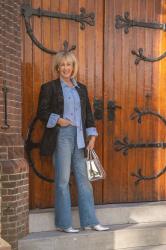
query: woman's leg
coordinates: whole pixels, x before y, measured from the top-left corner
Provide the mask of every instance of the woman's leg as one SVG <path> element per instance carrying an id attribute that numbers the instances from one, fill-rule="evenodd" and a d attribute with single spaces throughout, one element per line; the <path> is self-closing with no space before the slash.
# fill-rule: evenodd
<path id="1" fill-rule="evenodd" d="M 73 141 L 72 130 L 68 128 L 60 128 L 59 134 L 58 135 L 56 149 L 53 156 L 53 162 L 55 166 L 55 223 L 56 227 L 64 229 L 68 228 L 72 226 L 71 205 L 70 193 L 69 186 L 69 181 L 71 169 L 71 156 L 73 149 Z"/>
<path id="2" fill-rule="evenodd" d="M 84 154 L 84 150 L 82 149 L 78 149 L 78 148 L 75 144 L 75 148 L 74 151 L 72 155 L 72 167 L 75 175 L 78 191 L 78 201 L 79 209 L 80 221 L 81 227 L 91 226 L 99 224 L 99 222 L 97 218 L 96 217 L 94 205 L 93 191 L 92 186 L 88 179 L 87 175 L 85 159 Z"/>

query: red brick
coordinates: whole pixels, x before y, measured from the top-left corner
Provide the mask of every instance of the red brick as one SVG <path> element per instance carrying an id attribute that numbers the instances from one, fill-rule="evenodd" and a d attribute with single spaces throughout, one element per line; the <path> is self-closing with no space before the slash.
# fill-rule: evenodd
<path id="1" fill-rule="evenodd" d="M 1 221 L 2 223 L 7 221 L 8 220 L 8 216 L 6 215 L 7 216 L 3 215 L 1 219 Z"/>
<path id="2" fill-rule="evenodd" d="M 17 134 L 13 134 L 7 135 L 9 134 L 0 133 L 0 139 L 1 145 L 5 146 L 9 145 L 7 146 L 17 145 L 15 146 L 23 145 L 23 140 L 21 136 L 22 135 Z"/>
<path id="3" fill-rule="evenodd" d="M 2 196 L 2 212 L 10 211 L 10 213 L 13 212 L 15 212 L 16 208 L 18 204 L 17 205 L 17 201 L 4 201 L 3 198 L 4 197 L 6 196 Z"/>
<path id="4" fill-rule="evenodd" d="M 15 146 L 16 147 L 8 147 L 8 155 L 9 159 L 18 158 L 20 158 L 24 156 L 24 148 L 23 147 L 19 147 Z"/>
<path id="5" fill-rule="evenodd" d="M 12 133 L 20 134 L 21 132 L 21 128 L 16 127 L 12 126 L 14 127 L 9 127 L 8 129 L 8 133 L 14 134 Z M 1 128 L 0 130 L 1 132 Z M 10 124 L 9 123 L 9 125 L 10 125 Z M 7 134 L 7 133 L 6 132 L 6 134 Z"/>
<path id="6" fill-rule="evenodd" d="M 6 190 L 8 191 L 8 193 L 7 191 L 8 195 L 13 195 L 18 193 L 18 188 L 17 187 L 15 188 Z"/>
<path id="7" fill-rule="evenodd" d="M 2 197 L 3 195 L 7 195 L 9 190 L 5 189 L 4 190 L 2 187 L 1 192 Z"/>
<path id="8" fill-rule="evenodd" d="M 4 183 L 4 181 L 8 181 L 9 180 L 9 176 L 7 175 L 2 175 L 1 179 Z"/>
<path id="9" fill-rule="evenodd" d="M 0 145 L 0 153 L 7 153 L 7 147 L 1 147 Z"/>
<path id="10" fill-rule="evenodd" d="M 19 95 L 15 95 L 17 94 L 11 93 L 9 90 L 8 92 L 8 100 L 9 98 L 11 102 L 12 101 L 21 102 L 21 96 Z"/>
<path id="11" fill-rule="evenodd" d="M 8 159 L 8 155 L 6 154 L 0 153 L 0 160 L 7 160 Z"/>
<path id="12" fill-rule="evenodd" d="M 17 197 L 13 195 L 8 195 L 10 196 L 5 196 L 3 197 L 3 201 L 16 201 L 17 199 Z"/>
<path id="13" fill-rule="evenodd" d="M 13 175 L 9 175 L 9 180 L 13 181 L 18 180 L 22 179 L 21 178 L 21 174 L 11 174 Z"/>
<path id="14" fill-rule="evenodd" d="M 8 119 L 11 120 L 21 120 L 22 115 L 20 114 L 12 114 L 8 113 Z"/>
<path id="15" fill-rule="evenodd" d="M 16 187 L 16 182 L 3 182 L 2 185 L 3 188 L 12 188 Z"/>
<path id="16" fill-rule="evenodd" d="M 17 247 L 18 238 L 25 235 L 28 231 L 28 165 L 25 159 L 23 159 L 24 151 L 24 143 L 22 139 L 22 115 L 21 77 L 21 26 L 20 5 L 23 0 L 2 0 L 0 11 L 0 89 L 3 85 L 3 79 L 7 79 L 8 93 L 8 120 L 10 127 L 9 129 L 5 130 L 0 129 L 0 142 L 1 146 L 0 157 L 1 157 L 0 166 L 2 174 L 2 235 L 5 235 L 6 239 L 12 244 L 12 249 L 16 250 L 18 246 Z M 2 94 L 0 91 L 0 118 L 3 122 L 4 110 Z M 27 3 L 30 1 L 26 0 L 23 3 Z M 16 186 L 19 185 L 19 188 Z"/>

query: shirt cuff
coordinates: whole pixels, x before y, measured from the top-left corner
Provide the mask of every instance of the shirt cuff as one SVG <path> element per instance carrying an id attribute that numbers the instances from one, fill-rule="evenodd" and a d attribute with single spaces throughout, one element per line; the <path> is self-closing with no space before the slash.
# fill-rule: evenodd
<path id="1" fill-rule="evenodd" d="M 89 127 L 91 128 L 86 128 L 86 135 L 89 136 L 98 136 L 98 135 L 97 131 L 95 127 Z"/>
<path id="2" fill-rule="evenodd" d="M 58 120 L 60 117 L 60 115 L 54 113 L 50 113 L 52 114 L 50 115 L 46 126 L 48 128 L 53 128 L 56 124 Z"/>

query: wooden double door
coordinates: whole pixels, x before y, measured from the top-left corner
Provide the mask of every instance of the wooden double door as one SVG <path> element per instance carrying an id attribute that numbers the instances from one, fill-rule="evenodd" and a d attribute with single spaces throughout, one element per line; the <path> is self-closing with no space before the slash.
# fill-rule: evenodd
<path id="1" fill-rule="evenodd" d="M 128 143 L 165 142 L 166 126 L 159 117 L 151 115 L 143 115 L 141 124 L 137 122 L 137 118 L 131 121 L 130 116 L 136 107 L 140 110 L 154 111 L 166 117 L 166 100 L 165 96 L 166 90 L 166 59 L 153 63 L 141 61 L 136 67 L 135 62 L 135 56 L 130 52 L 143 47 L 146 54 L 154 57 L 164 52 L 166 48 L 166 36 L 163 31 L 140 28 L 131 28 L 126 35 L 124 29 L 115 29 L 115 19 L 116 15 L 124 16 L 124 12 L 129 11 L 131 19 L 162 23 L 166 22 L 166 17 L 164 13 L 166 6 L 165 0 L 83 0 L 46 0 L 32 0 L 30 5 L 34 8 L 40 8 L 54 12 L 71 13 L 79 14 L 81 6 L 85 8 L 87 13 L 95 12 L 95 26 L 86 25 L 85 30 L 80 30 L 80 24 L 73 21 L 43 17 L 35 17 L 31 18 L 32 29 L 37 39 L 46 47 L 57 51 L 63 49 L 64 40 L 69 41 L 69 46 L 76 45 L 75 53 L 79 61 L 78 80 L 87 85 L 91 103 L 94 111 L 99 102 L 97 113 L 96 125 L 99 133 L 96 144 L 96 151 L 100 157 L 107 174 L 106 180 L 93 183 L 95 204 L 166 200 L 166 173 L 155 179 L 141 181 L 136 185 L 137 178 L 132 175 L 140 169 L 143 176 L 153 176 L 161 171 L 166 165 L 166 154 L 163 148 L 141 147 L 129 148 L 127 156 L 121 151 L 115 151 L 115 140 L 123 141 L 124 136 L 128 138 Z M 31 119 L 35 116 L 40 88 L 41 84 L 56 77 L 53 72 L 52 68 L 53 56 L 43 51 L 36 46 L 27 35 L 23 19 L 22 20 L 22 67 L 23 75 L 22 79 L 23 85 L 23 135 L 25 139 Z M 39 178 L 30 167 L 30 208 L 41 208 L 54 207 L 54 185 Z M 32 156 L 36 167 L 43 175 L 53 178 L 54 174 L 51 158 L 41 158 L 38 149 L 33 149 Z M 71 177 L 71 193 L 73 206 L 77 204 L 77 195 L 74 177 Z M 42 133 L 42 125 L 38 122 L 33 133 L 33 141 L 39 141 Z"/>

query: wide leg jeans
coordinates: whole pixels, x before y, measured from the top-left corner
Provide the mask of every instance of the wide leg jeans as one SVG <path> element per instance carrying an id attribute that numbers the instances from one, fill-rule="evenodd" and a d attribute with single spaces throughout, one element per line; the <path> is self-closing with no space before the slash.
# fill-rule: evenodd
<path id="1" fill-rule="evenodd" d="M 60 127 L 58 133 L 56 149 L 53 156 L 53 162 L 55 166 L 55 223 L 56 227 L 64 229 L 68 228 L 72 226 L 71 203 L 69 184 L 71 168 L 75 176 L 77 186 L 78 198 L 78 205 L 79 209 L 80 223 L 81 227 L 97 225 L 99 223 L 96 217 L 94 205 L 94 202 L 92 186 L 88 179 L 86 170 L 86 166 L 84 154 L 84 149 L 78 149 L 77 144 L 77 128 L 73 126 L 69 126 L 65 127 Z"/>

